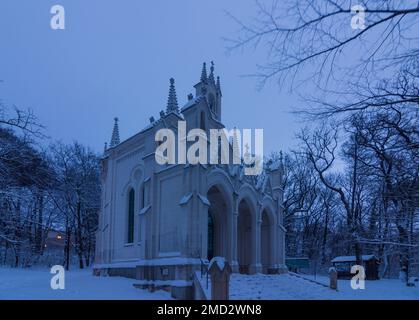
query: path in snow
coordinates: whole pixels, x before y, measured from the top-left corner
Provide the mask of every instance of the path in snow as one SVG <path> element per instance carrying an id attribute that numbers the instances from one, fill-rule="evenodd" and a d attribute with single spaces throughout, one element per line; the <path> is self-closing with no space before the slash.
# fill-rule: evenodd
<path id="1" fill-rule="evenodd" d="M 343 300 L 354 299 L 358 300 L 393 299 L 419 300 L 419 287 L 407 287 L 400 280 L 386 279 L 375 281 L 366 281 L 366 285 L 365 290 L 353 290 L 350 285 L 350 280 L 338 280 L 338 291 L 332 290 L 323 286 L 289 274 L 277 275 L 268 275 L 258 274 L 250 276 L 247 275 L 233 274 L 231 278 L 230 296 L 232 300 L 251 299 L 284 300 L 332 300 L 339 299 Z M 326 284 L 328 284 L 328 277 L 317 277 L 316 281 Z"/>
<path id="2" fill-rule="evenodd" d="M 91 299 L 100 300 L 122 299 L 127 300 L 133 300 L 170 299 L 170 293 L 163 291 L 158 291 L 151 293 L 146 290 L 137 289 L 133 287 L 134 279 L 118 277 L 98 277 L 92 276 L 92 270 L 77 270 L 66 272 L 65 277 L 65 290 L 52 290 L 50 286 L 50 281 L 53 275 L 49 273 L 49 269 L 28 269 L 0 268 L 0 300 L 13 299 L 23 300 L 34 299 L 46 300 L 53 299 L 64 300 L 68 299 L 85 300 Z"/>
<path id="3" fill-rule="evenodd" d="M 278 275 L 268 275 L 258 274 L 250 276 L 247 275 L 233 274 L 231 278 L 231 282 L 230 295 L 231 299 L 246 299 L 289 300 L 328 299 L 336 299 L 338 294 L 336 291 L 329 289 L 317 284 L 312 283 L 306 280 L 292 276 L 288 274 Z"/>

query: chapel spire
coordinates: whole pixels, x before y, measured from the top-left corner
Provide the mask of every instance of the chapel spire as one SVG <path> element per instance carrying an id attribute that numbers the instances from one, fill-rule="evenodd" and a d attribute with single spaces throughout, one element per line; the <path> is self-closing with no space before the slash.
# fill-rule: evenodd
<path id="1" fill-rule="evenodd" d="M 118 122 L 119 120 L 116 116 L 114 119 L 114 125 L 111 139 L 110 146 L 111 148 L 117 146 L 120 142 L 119 129 Z"/>
<path id="2" fill-rule="evenodd" d="M 282 149 L 280 152 L 279 165 L 279 169 L 282 175 L 284 172 L 284 159 Z"/>
<path id="3" fill-rule="evenodd" d="M 177 98 L 175 87 L 175 81 L 172 77 L 170 80 L 170 85 L 168 99 L 166 112 L 167 114 L 171 112 L 179 113 L 179 110 Z"/>
<path id="4" fill-rule="evenodd" d="M 207 77 L 206 63 L 204 61 L 203 66 L 201 73 L 201 79 L 200 77 L 201 82 L 206 83 L 207 83 L 208 78 Z"/>
<path id="5" fill-rule="evenodd" d="M 213 116 L 216 120 L 221 121 L 221 105 L 222 95 L 220 87 L 220 80 L 215 76 L 214 67 L 214 63 L 215 62 L 211 61 L 210 72 L 208 76 L 207 73 L 206 63 L 204 61 L 203 65 L 200 82 L 194 85 L 195 90 L 195 96 L 201 98 L 205 98 L 208 107 Z"/>
<path id="6" fill-rule="evenodd" d="M 210 73 L 209 78 L 208 77 L 210 83 L 215 84 L 214 71 L 214 63 L 215 62 L 211 61 Z"/>

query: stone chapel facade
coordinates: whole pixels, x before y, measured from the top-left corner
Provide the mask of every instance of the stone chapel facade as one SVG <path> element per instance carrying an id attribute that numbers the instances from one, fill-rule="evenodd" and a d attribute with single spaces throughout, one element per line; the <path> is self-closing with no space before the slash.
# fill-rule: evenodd
<path id="1" fill-rule="evenodd" d="M 102 201 L 96 245 L 95 270 L 97 274 L 121 275 L 138 279 L 141 283 L 191 288 L 193 272 L 200 269 L 202 263 L 216 256 L 222 256 L 229 262 L 234 272 L 249 273 L 278 273 L 286 271 L 284 253 L 285 230 L 283 223 L 282 161 L 272 166 L 258 176 L 245 176 L 243 165 L 193 165 L 189 164 L 159 165 L 155 159 L 156 144 L 155 135 L 160 128 L 171 128 L 176 132 L 178 121 L 186 121 L 187 131 L 197 127 L 204 130 L 225 128 L 221 121 L 222 107 L 221 103 L 222 95 L 219 77 L 215 80 L 213 64 L 209 76 L 204 63 L 200 81 L 195 87 L 195 96 L 189 94 L 187 103 L 179 110 L 173 79 L 171 79 L 167 107 L 157 120 L 152 117 L 148 126 L 127 140 L 120 142 L 117 118 L 115 122 L 111 143 L 105 150 L 102 162 Z"/>

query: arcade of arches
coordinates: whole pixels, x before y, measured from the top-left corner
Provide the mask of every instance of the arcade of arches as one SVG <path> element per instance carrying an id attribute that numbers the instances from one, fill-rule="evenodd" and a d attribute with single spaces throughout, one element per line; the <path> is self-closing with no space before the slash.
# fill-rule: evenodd
<path id="1" fill-rule="evenodd" d="M 230 263 L 234 272 L 250 274 L 258 272 L 271 273 L 277 271 L 278 263 L 283 249 L 278 234 L 278 226 L 277 217 L 272 206 L 257 206 L 257 201 L 251 197 L 251 194 L 235 195 L 224 188 L 220 185 L 213 185 L 208 190 L 207 195 L 210 205 L 208 209 L 207 238 L 207 259 L 209 260 L 215 256 L 223 256 Z"/>

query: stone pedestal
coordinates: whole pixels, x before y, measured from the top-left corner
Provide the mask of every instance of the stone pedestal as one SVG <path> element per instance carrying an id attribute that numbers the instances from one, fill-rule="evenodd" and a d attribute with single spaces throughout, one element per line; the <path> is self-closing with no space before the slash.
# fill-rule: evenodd
<path id="1" fill-rule="evenodd" d="M 209 272 L 211 279 L 211 300 L 229 300 L 229 287 L 230 275 L 232 271 L 230 266 L 228 262 L 226 262 L 224 258 L 220 257 L 214 257 L 211 261 L 209 267 Z"/>
<path id="2" fill-rule="evenodd" d="M 337 270 L 333 267 L 332 266 L 329 270 L 330 284 L 330 288 L 336 290 L 337 290 Z"/>

